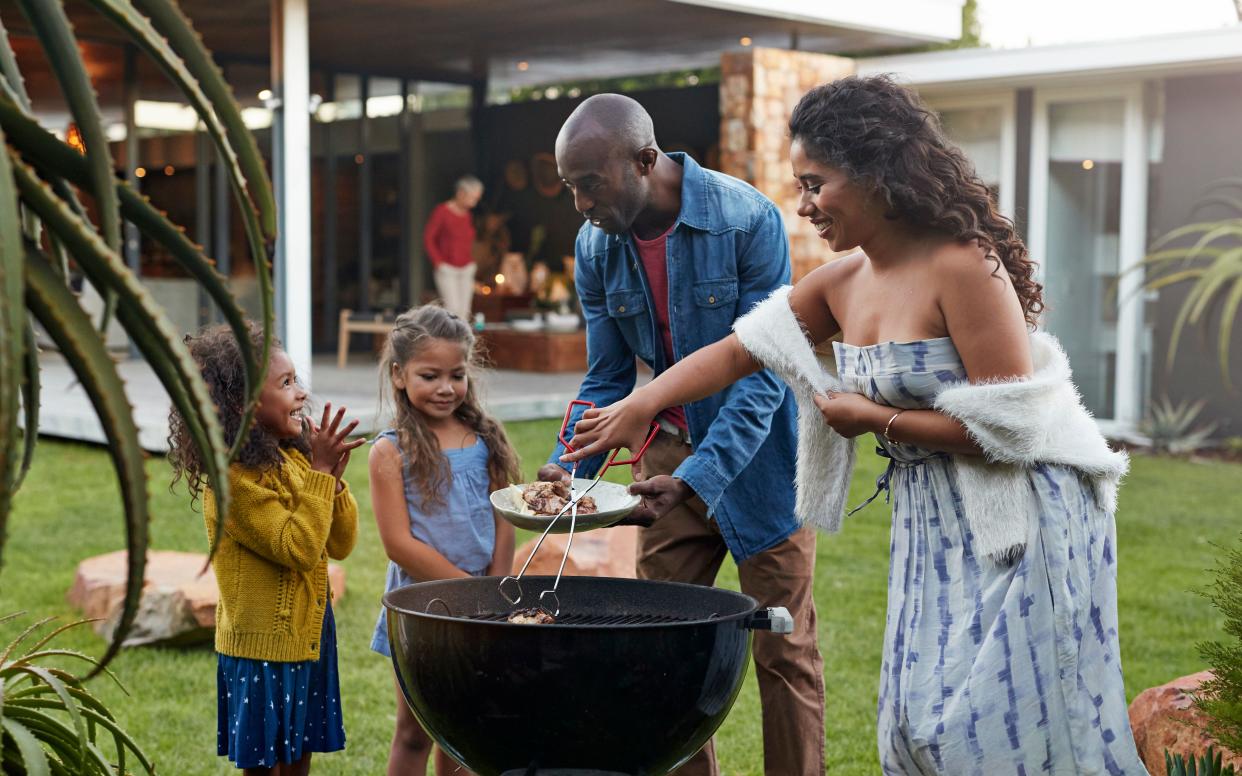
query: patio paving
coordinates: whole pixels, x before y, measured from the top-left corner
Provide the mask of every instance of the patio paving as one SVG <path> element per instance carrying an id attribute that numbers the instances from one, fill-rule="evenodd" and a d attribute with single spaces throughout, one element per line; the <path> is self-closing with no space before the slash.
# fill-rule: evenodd
<path id="1" fill-rule="evenodd" d="M 561 417 L 568 402 L 574 397 L 584 375 L 579 372 L 549 374 L 499 370 L 485 372 L 481 381 L 484 401 L 490 412 L 502 421 L 512 421 Z M 57 352 L 45 352 L 40 355 L 42 391 L 39 431 L 44 435 L 104 444 L 106 439 L 88 398 L 67 364 Z M 374 361 L 361 355 L 352 358 L 344 369 L 338 369 L 332 355 L 314 357 L 312 369 L 312 399 L 319 406 L 328 401 L 348 407 L 348 417 L 358 417 L 360 434 L 377 432 L 378 384 Z M 144 449 L 156 453 L 167 452 L 169 399 L 149 366 L 142 359 L 127 359 L 118 364 L 139 429 L 139 440 Z M 640 382 L 645 382 L 647 376 L 640 373 Z"/>

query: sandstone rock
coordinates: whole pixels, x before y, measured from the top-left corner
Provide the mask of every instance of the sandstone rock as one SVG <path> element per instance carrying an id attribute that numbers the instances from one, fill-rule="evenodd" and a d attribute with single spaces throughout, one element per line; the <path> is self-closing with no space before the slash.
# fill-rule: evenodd
<path id="1" fill-rule="evenodd" d="M 218 591 L 214 574 L 210 568 L 203 572 L 206 561 L 206 554 L 169 551 L 149 551 L 142 596 L 134 624 L 124 643 L 128 646 L 147 644 L 184 644 L 210 640 L 213 634 Z M 79 564 L 74 583 L 67 596 L 69 602 L 81 608 L 85 617 L 99 619 L 95 630 L 109 639 L 118 619 L 124 593 L 127 555 L 125 550 L 85 559 Z M 329 564 L 329 576 L 334 602 L 343 595 L 345 588 L 345 570 L 337 564 Z"/>
<path id="2" fill-rule="evenodd" d="M 635 567 L 637 532 L 638 528 L 634 526 L 622 526 L 575 534 L 570 555 L 564 570 L 564 575 L 635 578 Z M 526 572 L 527 575 L 555 575 L 565 550 L 568 534 L 548 535 Z M 515 553 L 513 573 L 519 572 L 538 540 L 537 536 L 519 547 Z"/>
<path id="3" fill-rule="evenodd" d="M 1202 731 L 1202 716 L 1194 706 L 1191 695 L 1201 684 L 1212 676 L 1211 672 L 1205 671 L 1176 679 L 1164 685 L 1145 690 L 1136 697 L 1129 707 L 1129 717 L 1140 756 L 1152 774 L 1163 774 L 1165 770 L 1164 751 L 1168 750 L 1172 754 L 1181 754 L 1187 758 L 1200 755 L 1211 745 L 1221 751 L 1220 746 Z M 1242 772 L 1242 757 L 1225 751 L 1224 765 L 1233 765 Z"/>

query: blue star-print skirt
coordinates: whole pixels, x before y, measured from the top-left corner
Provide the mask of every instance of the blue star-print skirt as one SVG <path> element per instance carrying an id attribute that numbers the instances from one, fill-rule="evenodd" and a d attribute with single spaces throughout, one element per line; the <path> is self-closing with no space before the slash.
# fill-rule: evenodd
<path id="1" fill-rule="evenodd" d="M 217 685 L 218 689 L 218 755 L 226 756 L 239 768 L 273 767 L 279 763 L 296 763 L 308 752 L 330 752 L 344 749 L 345 740 L 340 698 L 335 626 L 332 608 L 329 604 L 324 617 L 319 660 L 298 662 L 267 661 L 218 655 Z"/>

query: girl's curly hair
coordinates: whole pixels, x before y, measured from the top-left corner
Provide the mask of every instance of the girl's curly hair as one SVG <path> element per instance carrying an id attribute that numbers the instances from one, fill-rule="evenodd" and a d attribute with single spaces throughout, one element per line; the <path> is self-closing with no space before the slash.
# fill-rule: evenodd
<path id="1" fill-rule="evenodd" d="M 393 404 L 393 424 L 405 462 L 405 474 L 412 480 L 420 494 L 424 510 L 444 504 L 443 493 L 451 481 L 451 470 L 445 464 L 436 435 L 428 426 L 422 413 L 411 404 L 405 392 L 394 383 L 395 372 L 415 357 L 430 340 L 439 340 L 457 343 L 463 348 L 467 369 L 467 390 L 464 400 L 453 414 L 484 441 L 488 449 L 488 474 L 492 488 L 496 489 L 521 479 L 519 460 L 501 425 L 484 411 L 475 386 L 481 363 L 475 337 L 469 326 L 459 317 L 436 305 L 426 305 L 408 310 L 397 317 L 394 327 L 387 339 L 380 360 L 379 372 L 381 405 L 388 394 Z"/>
<path id="2" fill-rule="evenodd" d="M 1035 280 L 1036 264 L 1031 260 L 1011 221 L 997 212 L 989 190 L 963 152 L 945 138 L 936 115 L 923 105 L 917 94 L 884 75 L 866 77 L 850 76 L 812 89 L 799 100 L 788 125 L 792 140 L 799 141 L 809 157 L 845 172 L 854 180 L 877 191 L 888 205 L 887 218 L 946 234 L 962 242 L 975 240 L 991 259 L 1006 270 L 1017 293 L 1028 326 L 1034 327 L 1043 308 L 1042 285 Z"/>
<path id="3" fill-rule="evenodd" d="M 204 328 L 198 335 L 187 336 L 184 340 L 200 369 L 220 419 L 226 444 L 231 445 L 237 437 L 246 401 L 245 366 L 240 348 L 232 330 L 226 324 Z M 185 422 L 174 406 L 169 415 L 168 459 L 174 471 L 170 489 L 183 477 L 195 502 L 207 484 L 202 458 L 189 433 Z M 251 427 L 234 463 L 260 471 L 274 468 L 282 462 L 281 449 L 295 449 L 308 456 L 310 449 L 307 433 L 293 439 L 278 439 L 255 421 Z M 262 351 L 262 330 L 254 324 L 249 325 L 252 348 L 257 353 Z M 279 341 L 272 339 L 272 350 L 281 348 Z"/>

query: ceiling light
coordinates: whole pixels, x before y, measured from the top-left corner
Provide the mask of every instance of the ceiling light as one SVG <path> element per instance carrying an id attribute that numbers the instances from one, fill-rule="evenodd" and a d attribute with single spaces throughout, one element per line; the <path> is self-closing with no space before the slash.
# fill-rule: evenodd
<path id="1" fill-rule="evenodd" d="M 751 37 L 747 36 L 742 36 L 738 42 L 744 47 L 748 47 L 752 45 L 752 41 Z"/>

